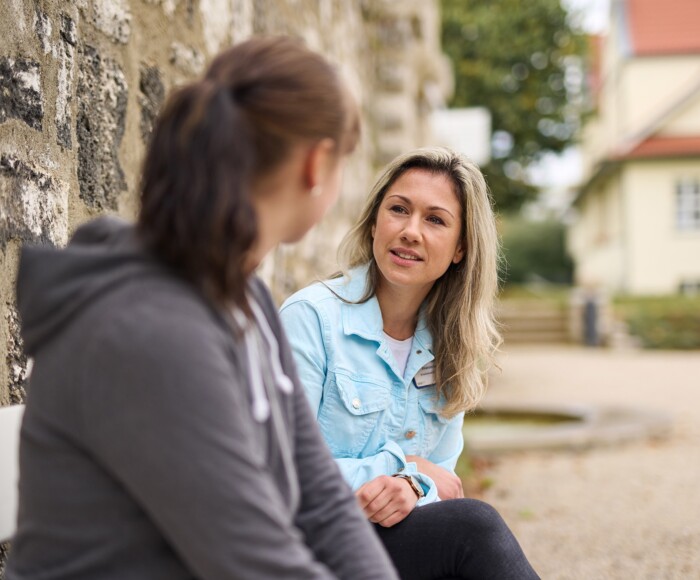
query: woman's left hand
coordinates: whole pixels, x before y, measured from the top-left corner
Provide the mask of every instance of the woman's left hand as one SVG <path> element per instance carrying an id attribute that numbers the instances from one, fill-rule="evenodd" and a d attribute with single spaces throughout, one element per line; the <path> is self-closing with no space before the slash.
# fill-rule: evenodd
<path id="1" fill-rule="evenodd" d="M 402 521 L 414 508 L 418 500 L 417 496 L 410 485 L 405 479 L 382 475 L 362 485 L 355 493 L 361 508 L 369 520 L 384 527 L 390 527 Z"/>

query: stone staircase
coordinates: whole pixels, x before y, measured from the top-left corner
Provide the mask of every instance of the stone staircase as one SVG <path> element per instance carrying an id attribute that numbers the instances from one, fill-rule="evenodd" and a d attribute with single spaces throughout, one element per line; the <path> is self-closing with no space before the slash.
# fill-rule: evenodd
<path id="1" fill-rule="evenodd" d="M 497 310 L 497 318 L 501 326 L 501 331 L 506 345 L 510 344 L 565 343 L 570 342 L 569 321 L 569 312 L 566 307 L 535 301 L 511 301 L 500 301 Z"/>

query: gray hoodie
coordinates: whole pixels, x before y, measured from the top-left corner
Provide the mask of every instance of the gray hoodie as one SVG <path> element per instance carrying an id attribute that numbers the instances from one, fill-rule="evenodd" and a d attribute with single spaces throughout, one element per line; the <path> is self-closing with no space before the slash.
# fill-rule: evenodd
<path id="1" fill-rule="evenodd" d="M 249 287 L 258 311 L 258 331 L 235 338 L 226 316 L 206 302 L 196 290 L 142 250 L 130 225 L 103 217 L 79 229 L 67 249 L 37 248 L 23 250 L 18 280 L 18 300 L 26 353 L 35 359 L 21 434 L 19 523 L 6 570 L 8 580 L 72 578 L 129 579 L 295 578 L 396 579 L 388 558 L 325 447 L 298 380 L 272 301 L 262 283 L 254 279 Z"/>

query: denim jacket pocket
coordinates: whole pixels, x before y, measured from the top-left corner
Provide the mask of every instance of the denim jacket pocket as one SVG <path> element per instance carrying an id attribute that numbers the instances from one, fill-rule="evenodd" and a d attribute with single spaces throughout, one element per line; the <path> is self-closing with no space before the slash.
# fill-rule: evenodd
<path id="1" fill-rule="evenodd" d="M 366 379 L 334 372 L 327 386 L 324 390 L 324 397 L 319 411 L 318 420 L 323 435 L 334 457 L 358 457 L 378 423 L 383 413 L 391 404 L 391 393 L 389 388 Z"/>
<path id="2" fill-rule="evenodd" d="M 421 418 L 425 435 L 422 442 L 421 449 L 421 455 L 426 457 L 433 452 L 446 428 L 449 421 L 449 419 L 440 414 L 444 406 L 445 402 L 443 398 L 437 399 L 435 393 L 429 395 L 427 394 L 419 398 L 419 403 L 421 410 Z"/>

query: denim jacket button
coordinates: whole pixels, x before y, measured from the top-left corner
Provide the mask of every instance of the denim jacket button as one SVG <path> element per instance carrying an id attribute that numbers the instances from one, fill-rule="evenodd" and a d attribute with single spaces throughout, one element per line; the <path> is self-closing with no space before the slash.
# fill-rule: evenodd
<path id="1" fill-rule="evenodd" d="M 405 433 L 405 437 L 408 439 L 412 439 L 416 435 L 416 431 L 412 430 L 410 430 Z"/>
<path id="2" fill-rule="evenodd" d="M 359 398 L 354 398 L 351 403 L 354 409 L 359 409 L 361 405 L 361 402 Z"/>

